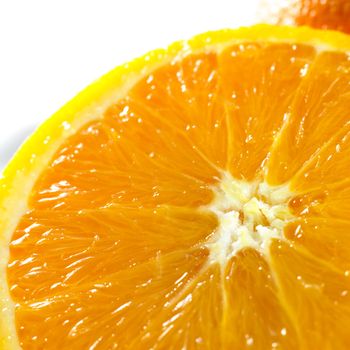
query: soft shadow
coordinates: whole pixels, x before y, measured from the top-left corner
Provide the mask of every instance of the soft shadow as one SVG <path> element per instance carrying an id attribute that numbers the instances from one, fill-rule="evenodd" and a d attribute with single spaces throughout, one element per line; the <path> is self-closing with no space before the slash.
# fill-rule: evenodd
<path id="1" fill-rule="evenodd" d="M 2 170 L 14 154 L 16 151 L 29 135 L 36 129 L 36 125 L 32 125 L 27 127 L 20 130 L 7 138 L 3 141 L 1 142 L 0 140 L 0 171 Z"/>

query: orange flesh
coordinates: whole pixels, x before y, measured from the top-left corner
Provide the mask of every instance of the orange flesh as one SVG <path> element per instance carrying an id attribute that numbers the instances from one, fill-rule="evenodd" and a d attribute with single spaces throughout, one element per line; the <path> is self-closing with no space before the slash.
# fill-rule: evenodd
<path id="1" fill-rule="evenodd" d="M 318 53 L 308 45 L 244 43 L 227 48 L 222 52 L 192 54 L 160 68 L 140 81 L 125 98 L 109 108 L 102 119 L 87 125 L 64 143 L 33 188 L 27 213 L 23 216 L 12 238 L 8 268 L 8 280 L 15 303 L 18 335 L 23 349 L 181 349 L 348 349 L 350 345 L 350 273 L 349 222 L 350 206 L 349 167 L 350 63 L 348 55 L 328 52 Z M 212 185 L 219 181 L 224 169 L 238 179 L 266 181 L 274 186 L 289 182 L 295 194 L 288 206 L 297 219 L 286 227 L 284 234 L 288 241 L 273 239 L 268 257 L 248 247 L 228 259 L 223 270 L 219 264 L 208 263 L 209 250 L 205 245 L 213 235 L 218 224 L 216 216 L 198 209 L 213 200 Z"/>

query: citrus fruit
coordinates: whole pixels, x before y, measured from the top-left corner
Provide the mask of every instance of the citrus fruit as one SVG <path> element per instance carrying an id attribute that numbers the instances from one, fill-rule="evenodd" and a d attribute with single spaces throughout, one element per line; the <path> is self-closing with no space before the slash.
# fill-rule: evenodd
<path id="1" fill-rule="evenodd" d="M 350 349 L 350 301 L 350 38 L 344 34 L 310 29 L 259 25 L 254 27 L 207 33 L 146 55 L 114 70 L 82 92 L 40 127 L 18 152 L 4 172 L 1 180 L 0 207 L 1 212 L 0 341 L 2 349 L 214 349 Z"/>
<path id="2" fill-rule="evenodd" d="M 339 30 L 350 34 L 350 2 L 347 0 L 288 0 L 282 2 L 278 0 L 262 0 L 261 9 L 265 14 L 264 19 L 269 21 L 270 23 L 296 25 L 305 25 L 317 28 Z"/>

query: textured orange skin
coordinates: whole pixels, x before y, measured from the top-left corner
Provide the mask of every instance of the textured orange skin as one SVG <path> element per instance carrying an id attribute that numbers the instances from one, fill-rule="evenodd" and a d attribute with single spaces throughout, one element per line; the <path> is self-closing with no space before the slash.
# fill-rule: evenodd
<path id="1" fill-rule="evenodd" d="M 273 21 L 277 24 L 282 24 L 307 25 L 314 28 L 338 30 L 346 33 L 350 33 L 350 0 L 290 0 L 285 4 L 281 5 L 281 1 L 276 0 L 271 3 L 271 9 L 276 6 L 278 10 Z"/>

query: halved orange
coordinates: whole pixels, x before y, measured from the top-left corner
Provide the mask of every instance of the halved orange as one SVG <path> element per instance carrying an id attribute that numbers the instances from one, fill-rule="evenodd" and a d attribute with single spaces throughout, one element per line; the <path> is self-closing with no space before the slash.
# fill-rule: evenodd
<path id="1" fill-rule="evenodd" d="M 37 130 L 6 168 L 0 183 L 1 242 L 0 304 L 1 308 L 0 345 L 4 349 L 350 349 L 350 37 L 343 34 L 309 29 L 261 26 L 207 33 L 149 54 L 114 70 L 76 97 Z"/>

